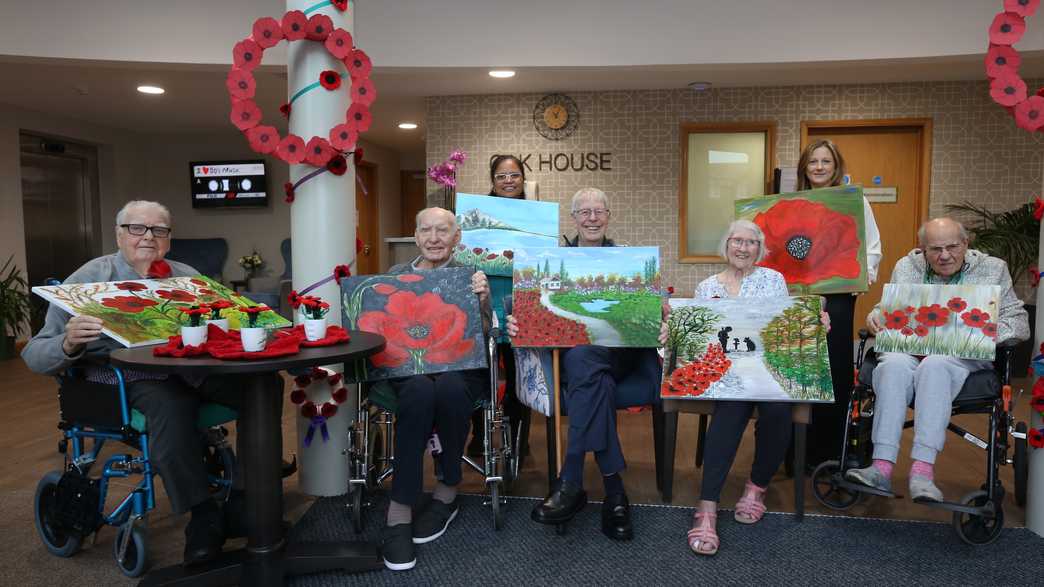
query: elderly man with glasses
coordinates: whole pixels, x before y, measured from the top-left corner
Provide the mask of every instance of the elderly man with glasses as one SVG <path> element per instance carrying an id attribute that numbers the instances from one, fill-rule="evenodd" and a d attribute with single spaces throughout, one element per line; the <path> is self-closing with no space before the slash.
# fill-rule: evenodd
<path id="1" fill-rule="evenodd" d="M 873 464 L 865 468 L 848 470 L 846 478 L 885 491 L 891 491 L 891 474 L 898 457 L 900 441 L 909 401 L 914 400 L 915 419 L 909 487 L 911 497 L 943 502 L 943 495 L 934 482 L 934 464 L 938 453 L 942 451 L 953 399 L 958 395 L 968 375 L 977 370 L 991 368 L 990 362 L 934 355 L 922 357 L 900 353 L 884 353 L 873 373 L 873 387 L 877 398 L 873 426 Z M 968 247 L 968 234 L 961 224 L 949 218 L 938 218 L 926 222 L 917 233 L 921 247 L 913 250 L 897 262 L 891 276 L 891 283 L 931 284 L 1000 285 L 1001 293 L 996 321 L 998 343 L 1008 340 L 1026 340 L 1029 335 L 1027 314 L 1021 301 L 1016 297 L 1007 265 L 1004 261 Z M 883 328 L 883 317 L 878 305 L 867 317 L 867 326 L 875 334 Z"/>
<path id="2" fill-rule="evenodd" d="M 218 557 L 225 539 L 225 522 L 218 504 L 211 498 L 203 457 L 203 440 L 196 426 L 198 411 L 204 399 L 237 407 L 243 388 L 233 377 L 214 377 L 201 381 L 166 375 L 125 370 L 124 377 L 129 405 L 146 415 L 151 451 L 150 458 L 162 479 L 174 513 L 192 512 L 186 531 L 184 564 L 202 563 Z M 116 215 L 116 240 L 119 251 L 89 261 L 66 279 L 63 283 L 88 283 L 199 275 L 198 271 L 188 265 L 163 259 L 170 248 L 171 214 L 165 206 L 156 202 L 138 200 L 127 203 Z M 48 309 L 44 328 L 23 348 L 22 357 L 33 372 L 55 375 L 89 359 L 105 361 L 110 352 L 121 347 L 119 343 L 102 335 L 102 319 L 83 315 L 73 317 L 53 304 Z M 90 382 L 116 385 L 117 381 L 111 370 L 85 363 L 83 373 Z M 273 374 L 266 383 L 282 390 L 282 378 Z"/>

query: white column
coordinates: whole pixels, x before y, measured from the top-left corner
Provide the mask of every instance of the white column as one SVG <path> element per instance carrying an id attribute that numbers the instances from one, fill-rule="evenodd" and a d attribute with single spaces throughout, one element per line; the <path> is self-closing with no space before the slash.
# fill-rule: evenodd
<path id="1" fill-rule="evenodd" d="M 1028 528 L 1044 538 L 1044 449 L 1036 449 L 1030 446 L 1028 450 L 1029 467 L 1028 484 L 1027 488 L 1026 523 Z M 1035 343 L 1031 357 L 1036 355 L 1044 338 L 1044 284 L 1037 286 L 1036 298 Z M 1037 270 L 1044 270 L 1044 222 L 1041 222 Z M 1030 428 L 1044 428 L 1044 423 L 1039 413 L 1033 412 L 1030 419 Z"/>
<path id="2" fill-rule="evenodd" d="M 347 156 L 348 170 L 341 177 L 325 171 L 297 188 L 291 210 L 291 227 L 293 288 L 298 291 L 332 274 L 334 266 L 355 261 L 356 216 L 355 203 L 355 169 L 352 156 Z M 288 129 L 307 143 L 312 136 L 327 138 L 331 129 L 344 121 L 350 102 L 350 81 L 344 64 L 329 54 L 322 43 L 303 39 L 288 43 L 288 98 L 302 88 L 317 81 L 321 72 L 328 69 L 344 73 L 341 87 L 336 91 L 317 89 L 308 92 L 294 102 Z M 343 452 L 347 447 L 347 430 L 355 409 L 346 401 L 336 417 L 327 422 L 330 438 L 328 442 L 314 441 L 308 448 L 302 445 L 308 422 L 300 416 L 298 445 L 300 469 L 299 480 L 301 491 L 314 495 L 340 495 L 347 492 L 348 466 Z M 332 281 L 310 292 L 331 304 L 328 323 L 341 325 L 339 285 Z M 341 12 L 330 4 L 306 15 L 325 14 L 331 18 L 335 28 L 342 28 L 354 35 L 354 18 L 355 2 L 350 2 L 348 10 Z M 291 165 L 289 181 L 294 182 L 316 169 L 308 165 Z M 316 0 L 287 0 L 287 10 L 304 10 L 316 4 Z M 328 398 L 314 398 L 318 403 Z M 294 321 L 300 323 L 299 313 Z"/>

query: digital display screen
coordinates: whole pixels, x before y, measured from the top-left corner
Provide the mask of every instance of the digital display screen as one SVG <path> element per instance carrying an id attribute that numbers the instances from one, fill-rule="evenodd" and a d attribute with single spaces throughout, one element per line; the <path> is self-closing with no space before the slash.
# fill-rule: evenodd
<path id="1" fill-rule="evenodd" d="M 190 162 L 192 202 L 194 208 L 221 207 L 267 206 L 267 185 L 265 164 L 263 160 L 229 161 Z"/>

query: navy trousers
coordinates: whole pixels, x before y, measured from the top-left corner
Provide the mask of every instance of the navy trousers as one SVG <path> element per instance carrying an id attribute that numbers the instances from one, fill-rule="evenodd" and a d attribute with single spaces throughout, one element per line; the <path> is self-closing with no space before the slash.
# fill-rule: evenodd
<path id="1" fill-rule="evenodd" d="M 488 372 L 484 370 L 472 370 L 427 375 L 418 375 L 390 382 L 399 395 L 395 426 L 394 475 L 390 497 L 397 503 L 413 506 L 418 502 L 423 490 L 423 459 L 428 440 L 433 430 L 437 430 L 441 451 L 438 457 L 443 484 L 454 486 L 460 483 L 462 475 L 461 459 L 470 425 L 470 417 L 476 402 L 488 387 Z"/>
<path id="2" fill-rule="evenodd" d="M 622 471 L 626 466 L 616 428 L 616 385 L 636 368 L 637 360 L 646 357 L 636 349 L 616 348 L 586 345 L 573 348 L 562 352 L 562 363 L 565 382 L 564 404 L 569 417 L 567 456 L 578 456 L 582 460 L 586 452 L 593 452 L 602 475 L 610 475 Z"/>

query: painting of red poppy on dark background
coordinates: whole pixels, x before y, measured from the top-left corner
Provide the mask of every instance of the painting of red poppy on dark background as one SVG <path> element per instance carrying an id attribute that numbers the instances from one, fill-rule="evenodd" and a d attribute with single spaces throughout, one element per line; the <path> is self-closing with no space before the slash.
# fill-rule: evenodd
<path id="1" fill-rule="evenodd" d="M 765 234 L 767 255 L 759 264 L 783 273 L 792 294 L 818 294 L 867 291 L 868 287 L 862 187 L 858 186 L 840 186 L 831 188 L 771 196 L 736 200 L 736 218 L 754 221 Z"/>
<path id="2" fill-rule="evenodd" d="M 370 275 L 356 276 L 341 280 L 343 323 L 345 327 L 383 335 L 387 341 L 385 350 L 367 360 L 365 373 L 348 373 L 355 381 L 374 381 L 412 375 L 481 368 L 487 366 L 478 298 L 471 290 L 470 279 L 475 270 L 468 268 L 447 268 L 406 274 Z"/>

